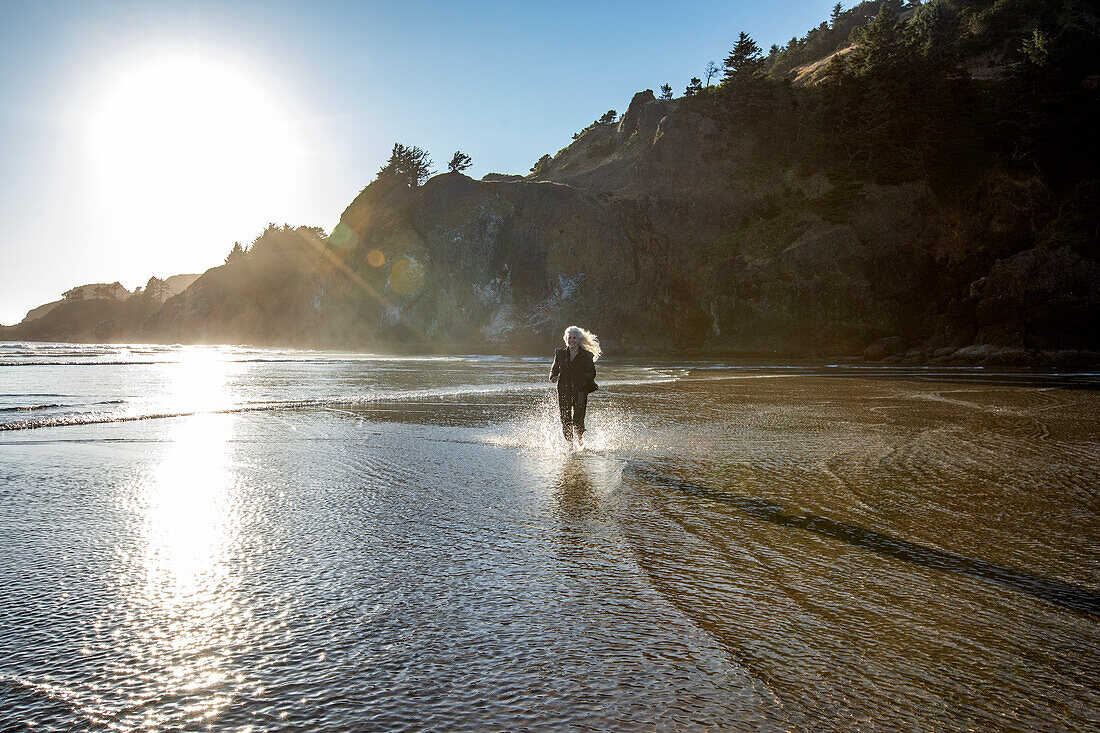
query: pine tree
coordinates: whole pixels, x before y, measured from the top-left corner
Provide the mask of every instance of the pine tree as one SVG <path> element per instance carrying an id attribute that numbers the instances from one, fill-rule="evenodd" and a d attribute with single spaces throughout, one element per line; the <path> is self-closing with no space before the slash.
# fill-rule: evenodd
<path id="1" fill-rule="evenodd" d="M 238 261 L 244 258 L 247 252 L 239 242 L 234 242 L 234 244 L 224 261 L 227 264 Z"/>
<path id="2" fill-rule="evenodd" d="M 456 151 L 450 162 L 448 163 L 448 167 L 451 172 L 460 172 L 469 168 L 472 166 L 472 161 L 470 157 L 460 151 Z"/>
<path id="3" fill-rule="evenodd" d="M 899 68 L 904 62 L 907 50 L 907 40 L 904 35 L 903 26 L 894 8 L 884 2 L 880 10 L 870 22 L 858 30 L 855 36 L 858 42 L 856 49 L 850 54 L 850 62 L 853 70 L 857 75 L 876 77 L 884 82 L 898 80 Z"/>
<path id="4" fill-rule="evenodd" d="M 671 86 L 667 83 L 660 86 L 660 99 L 665 100 L 669 100 L 673 99 L 673 95 Z"/>
<path id="5" fill-rule="evenodd" d="M 540 175 L 545 168 L 550 164 L 552 159 L 549 154 L 544 154 L 535 164 L 530 170 L 534 175 Z"/>
<path id="6" fill-rule="evenodd" d="M 144 297 L 147 299 L 157 303 L 161 302 L 167 297 L 168 285 L 165 281 L 155 276 L 151 276 L 148 280 L 144 290 Z"/>
<path id="7" fill-rule="evenodd" d="M 395 142 L 388 163 L 379 170 L 378 178 L 385 178 L 394 177 L 414 188 L 422 184 L 435 171 L 431 168 L 432 162 L 427 152 L 417 147 L 408 147 Z"/>
<path id="8" fill-rule="evenodd" d="M 702 91 L 702 83 L 700 79 L 693 76 L 685 90 L 685 96 L 694 96 Z"/>
<path id="9" fill-rule="evenodd" d="M 741 32 L 738 40 L 724 62 L 725 72 L 722 83 L 742 83 L 759 74 L 763 67 L 763 61 L 761 57 L 761 49 L 747 33 Z"/>

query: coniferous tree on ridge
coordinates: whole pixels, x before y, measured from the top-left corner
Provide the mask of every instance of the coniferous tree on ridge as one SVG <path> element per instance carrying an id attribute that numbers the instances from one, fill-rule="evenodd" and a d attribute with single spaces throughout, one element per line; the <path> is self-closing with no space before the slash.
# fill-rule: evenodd
<path id="1" fill-rule="evenodd" d="M 450 162 L 448 164 L 448 169 L 452 172 L 460 172 L 469 168 L 472 166 L 472 161 L 470 157 L 461 151 L 456 151 Z"/>
<path id="2" fill-rule="evenodd" d="M 234 242 L 233 246 L 228 254 L 225 258 L 224 263 L 227 264 L 238 261 L 244 258 L 248 251 L 238 242 Z"/>
<path id="3" fill-rule="evenodd" d="M 761 50 L 748 33 L 741 32 L 737 41 L 724 63 L 725 71 L 722 82 L 724 84 L 732 84 L 742 83 L 751 79 L 763 70 L 763 61 L 761 57 Z"/>
<path id="4" fill-rule="evenodd" d="M 378 175 L 379 180 L 392 177 L 402 181 L 411 188 L 416 188 L 435 172 L 432 168 L 432 162 L 427 152 L 417 147 L 408 147 L 398 143 L 394 143 L 391 155 L 386 165 L 381 168 Z"/>

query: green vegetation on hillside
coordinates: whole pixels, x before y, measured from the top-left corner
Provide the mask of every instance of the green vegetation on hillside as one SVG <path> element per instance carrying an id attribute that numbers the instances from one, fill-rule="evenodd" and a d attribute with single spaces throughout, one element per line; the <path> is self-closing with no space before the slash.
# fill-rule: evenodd
<path id="1" fill-rule="evenodd" d="M 685 103 L 724 122 L 731 135 L 751 129 L 778 162 L 807 170 L 824 170 L 837 179 L 890 183 L 924 179 L 940 194 L 967 193 L 990 168 L 1038 173 L 1052 189 L 1067 197 L 1080 182 L 1097 179 L 1098 79 L 1100 52 L 1100 19 L 1094 6 L 1075 0 L 936 0 L 908 9 L 898 0 L 860 3 L 764 58 L 744 32 L 727 59 L 723 84 L 711 89 L 694 89 Z M 819 69 L 813 85 L 795 85 L 785 76 L 793 67 L 836 54 Z"/>

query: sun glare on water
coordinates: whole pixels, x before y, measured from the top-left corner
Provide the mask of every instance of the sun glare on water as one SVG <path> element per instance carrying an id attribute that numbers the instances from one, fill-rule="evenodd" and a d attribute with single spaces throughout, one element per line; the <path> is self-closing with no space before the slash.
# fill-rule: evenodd
<path id="1" fill-rule="evenodd" d="M 258 234 L 264 223 L 291 210 L 308 186 L 307 154 L 292 106 L 273 86 L 248 69 L 216 54 L 191 49 L 139 54 L 111 68 L 91 94 L 83 123 L 86 177 L 91 192 L 94 224 L 112 235 L 117 248 L 172 244 L 171 237 L 185 237 L 193 253 L 195 245 L 228 251 L 234 235 L 242 230 Z M 205 256 L 195 263 L 207 267 L 217 263 Z"/>

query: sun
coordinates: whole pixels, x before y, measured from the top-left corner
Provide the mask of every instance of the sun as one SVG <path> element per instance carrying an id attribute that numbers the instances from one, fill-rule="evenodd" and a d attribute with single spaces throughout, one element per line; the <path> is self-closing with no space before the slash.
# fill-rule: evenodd
<path id="1" fill-rule="evenodd" d="M 85 176 L 93 198 L 94 225 L 109 232 L 121 251 L 165 244 L 196 254 L 196 250 L 227 251 L 243 226 L 258 234 L 264 223 L 275 220 L 301 196 L 305 179 L 303 143 L 293 107 L 274 85 L 240 63 L 208 51 L 189 49 L 164 50 L 131 56 L 106 73 L 87 104 L 83 123 Z M 218 265 L 207 256 L 191 268 Z"/>

